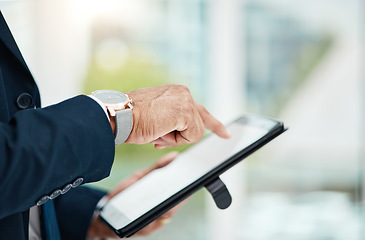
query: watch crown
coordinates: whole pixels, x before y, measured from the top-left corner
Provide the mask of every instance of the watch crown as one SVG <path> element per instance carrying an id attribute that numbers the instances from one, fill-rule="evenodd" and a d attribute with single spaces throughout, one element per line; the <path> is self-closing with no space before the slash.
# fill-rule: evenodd
<path id="1" fill-rule="evenodd" d="M 129 100 L 131 101 L 127 104 L 130 109 L 134 109 L 133 108 L 135 104 L 132 99 Z"/>
<path id="2" fill-rule="evenodd" d="M 112 108 L 107 106 L 107 109 L 110 115 L 110 116 L 115 117 L 116 115 L 115 109 Z"/>

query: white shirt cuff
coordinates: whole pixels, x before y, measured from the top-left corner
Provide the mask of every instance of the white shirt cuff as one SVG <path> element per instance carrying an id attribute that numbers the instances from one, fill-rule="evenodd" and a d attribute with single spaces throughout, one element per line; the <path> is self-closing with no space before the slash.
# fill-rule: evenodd
<path id="1" fill-rule="evenodd" d="M 104 111 L 110 123 L 110 120 L 109 115 L 105 106 L 99 99 L 91 95 L 86 95 L 96 101 L 101 107 Z"/>

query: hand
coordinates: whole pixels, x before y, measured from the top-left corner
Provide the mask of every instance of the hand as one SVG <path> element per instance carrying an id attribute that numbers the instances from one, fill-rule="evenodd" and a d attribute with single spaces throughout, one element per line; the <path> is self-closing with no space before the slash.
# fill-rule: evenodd
<path id="1" fill-rule="evenodd" d="M 205 132 L 206 127 L 222 138 L 229 138 L 230 135 L 225 127 L 216 119 L 201 105 L 194 101 L 187 87 L 180 85 L 171 85 L 173 84 L 150 88 L 139 89 L 127 93 L 133 100 L 135 104 L 133 111 L 133 124 L 131 133 L 126 142 L 137 144 L 151 143 L 155 145 L 155 148 L 161 148 L 193 143 L 199 141 Z"/>
<path id="2" fill-rule="evenodd" d="M 164 167 L 176 158 L 179 152 L 171 152 L 164 156 L 151 167 L 145 170 L 134 173 L 132 176 L 123 181 L 113 190 L 106 196 L 109 200 L 110 199 L 130 186 L 154 170 L 160 168 Z M 89 237 L 109 238 L 120 239 L 105 223 L 101 221 L 99 217 L 94 217 L 91 222 L 88 232 Z M 133 236 L 144 236 L 148 235 L 157 230 L 163 227 L 172 217 L 172 216 L 179 206 L 179 204 L 151 223 L 139 231 Z"/>

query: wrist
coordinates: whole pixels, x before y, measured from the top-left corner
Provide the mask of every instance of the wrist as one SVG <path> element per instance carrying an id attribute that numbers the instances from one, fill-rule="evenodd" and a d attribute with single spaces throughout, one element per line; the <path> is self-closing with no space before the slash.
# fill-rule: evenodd
<path id="1" fill-rule="evenodd" d="M 119 92 L 111 90 L 99 90 L 92 93 L 92 96 L 98 99 L 104 105 L 107 112 L 111 127 L 113 132 L 115 136 L 115 140 L 116 146 L 126 141 L 129 136 L 130 135 L 133 121 L 133 114 L 132 110 L 135 103 L 126 94 Z"/>
<path id="2" fill-rule="evenodd" d="M 143 141 L 144 137 L 137 133 L 137 129 L 144 131 L 142 130 L 144 129 L 148 129 L 148 125 L 147 127 L 146 125 L 148 121 L 144 121 L 144 126 L 139 126 L 139 125 L 140 113 L 140 103 L 133 108 L 132 115 L 131 130 L 129 135 L 125 142 L 135 144 L 139 144 Z M 149 118 L 148 117 L 147 115 L 146 112 L 144 112 L 146 115 L 144 115 L 145 119 Z M 143 128 L 143 129 L 140 128 L 144 127 Z"/>

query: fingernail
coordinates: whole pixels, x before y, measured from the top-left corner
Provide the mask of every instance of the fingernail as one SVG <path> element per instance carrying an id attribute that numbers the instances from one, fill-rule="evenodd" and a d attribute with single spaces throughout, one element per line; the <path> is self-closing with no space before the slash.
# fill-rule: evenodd
<path id="1" fill-rule="evenodd" d="M 155 145 L 154 147 L 157 149 L 164 149 L 166 147 L 159 145 Z"/>
<path id="2" fill-rule="evenodd" d="M 167 156 L 168 158 L 172 158 L 173 159 L 177 157 L 179 153 L 178 151 L 173 151 L 167 154 Z"/>
<path id="3" fill-rule="evenodd" d="M 225 130 L 225 134 L 227 138 L 231 138 L 232 136 L 232 135 L 226 128 Z"/>

